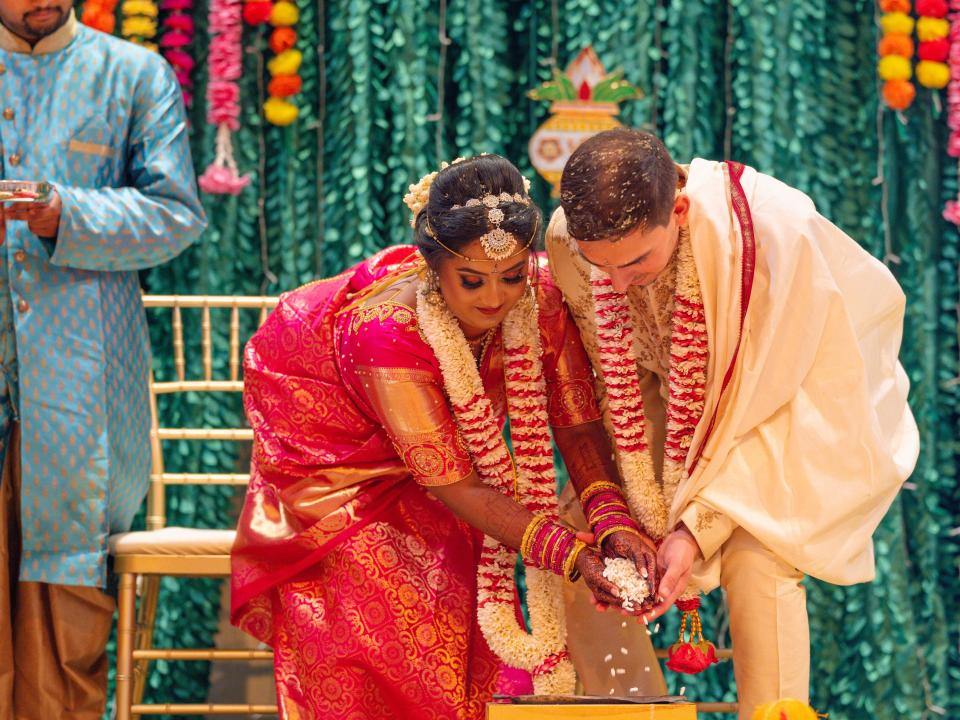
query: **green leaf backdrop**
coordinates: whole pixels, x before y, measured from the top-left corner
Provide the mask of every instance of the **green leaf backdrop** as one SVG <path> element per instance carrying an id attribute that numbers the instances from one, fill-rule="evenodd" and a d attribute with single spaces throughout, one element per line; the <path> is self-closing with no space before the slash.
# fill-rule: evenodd
<path id="1" fill-rule="evenodd" d="M 202 240 L 175 261 L 144 276 L 151 293 L 274 294 L 341 269 L 381 247 L 410 240 L 403 198 L 406 186 L 448 158 L 482 152 L 504 153 L 533 179 L 526 149 L 528 138 L 547 115 L 547 106 L 524 95 L 591 42 L 608 69 L 621 68 L 647 95 L 622 107 L 623 123 L 655 129 L 680 162 L 695 156 L 742 161 L 810 193 L 821 211 L 877 256 L 886 258 L 908 294 L 907 319 L 902 356 L 912 382 L 911 400 L 923 438 L 918 469 L 876 534 L 877 581 L 847 589 L 808 581 L 813 659 L 813 704 L 836 720 L 960 717 L 960 612 L 958 450 L 958 361 L 957 304 L 958 231 L 940 218 L 943 202 L 957 193 L 956 164 L 945 156 L 946 122 L 942 96 L 921 89 L 912 108 L 903 115 L 877 111 L 875 7 L 867 0 L 659 0 L 655 2 L 596 0 L 297 0 L 302 15 L 297 27 L 304 56 L 300 119 L 287 129 L 265 125 L 258 111 L 265 89 L 263 56 L 267 30 L 246 28 L 242 128 L 235 136 L 236 159 L 254 180 L 240 197 L 205 197 L 210 226 Z M 207 647 L 212 641 L 219 604 L 219 585 L 203 581 L 164 581 L 156 639 Z M 229 490 L 203 487 L 172 494 L 170 521 L 205 526 L 230 524 L 238 501 Z M 148 699 L 157 701 L 200 701 L 206 696 L 207 666 L 157 662 L 149 679 Z M 193 422 L 236 422 L 240 407 L 206 403 L 188 395 L 160 410 Z M 735 699 L 729 662 L 697 678 L 670 679 L 703 700 Z M 204 73 L 201 69 L 192 113 L 194 158 L 199 172 L 214 158 L 214 131 L 204 122 Z M 205 462 L 242 464 L 227 447 L 210 446 L 202 453 L 182 447 L 176 459 L 183 469 L 199 469 Z M 707 604 L 705 621 L 713 637 L 725 636 L 725 617 L 716 592 Z M 206 2 L 196 2 L 198 30 L 193 49 L 203 68 L 206 50 Z M 544 182 L 534 182 L 535 197 L 548 213 L 553 207 Z M 166 348 L 165 327 L 155 326 L 154 343 Z"/>

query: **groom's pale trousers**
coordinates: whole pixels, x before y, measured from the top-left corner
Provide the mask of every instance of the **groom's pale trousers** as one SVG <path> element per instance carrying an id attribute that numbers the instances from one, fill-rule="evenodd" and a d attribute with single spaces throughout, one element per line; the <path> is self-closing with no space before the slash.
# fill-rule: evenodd
<path id="1" fill-rule="evenodd" d="M 801 583 L 804 575 L 782 560 L 742 528 L 736 528 L 721 548 L 720 582 L 725 592 L 729 615 L 739 707 L 739 720 L 750 720 L 757 705 L 788 697 L 807 701 L 809 692 L 810 654 L 809 629 L 805 591 Z"/>

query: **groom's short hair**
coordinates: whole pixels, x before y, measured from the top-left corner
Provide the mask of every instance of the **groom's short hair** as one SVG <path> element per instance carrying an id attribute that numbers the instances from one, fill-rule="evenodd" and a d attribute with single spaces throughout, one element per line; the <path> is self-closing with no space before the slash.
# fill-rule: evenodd
<path id="1" fill-rule="evenodd" d="M 593 136 L 580 145 L 567 162 L 561 177 L 561 203 L 565 215 L 567 231 L 575 240 L 584 241 L 609 239 L 624 235 L 640 225 L 651 228 L 667 224 L 674 205 L 678 179 L 678 170 L 663 142 L 651 134 L 628 128 L 616 128 Z"/>

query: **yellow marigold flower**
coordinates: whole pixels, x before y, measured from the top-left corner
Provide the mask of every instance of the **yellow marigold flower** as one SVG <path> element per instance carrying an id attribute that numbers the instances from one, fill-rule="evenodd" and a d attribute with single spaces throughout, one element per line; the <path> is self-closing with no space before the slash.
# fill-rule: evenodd
<path id="1" fill-rule="evenodd" d="M 138 16 L 123 18 L 121 33 L 124 37 L 136 37 L 151 38 L 156 36 L 157 30 L 157 25 L 154 19 Z"/>
<path id="2" fill-rule="evenodd" d="M 911 78 L 912 72 L 910 61 L 902 56 L 894 55 L 891 55 L 881 58 L 878 64 L 878 69 L 879 75 L 884 81 L 895 80 L 907 80 Z"/>
<path id="3" fill-rule="evenodd" d="M 298 50 L 292 49 L 283 52 L 269 60 L 267 64 L 269 73 L 273 76 L 284 75 L 293 75 L 297 73 L 302 61 L 302 53 Z"/>
<path id="4" fill-rule="evenodd" d="M 884 34 L 897 33 L 908 35 L 912 33 L 914 25 L 914 19 L 905 13 L 890 13 L 881 16 L 880 21 L 881 28 Z"/>
<path id="5" fill-rule="evenodd" d="M 950 27 L 949 21 L 943 18 L 927 17 L 922 17 L 916 22 L 917 36 L 920 42 L 926 42 L 944 38 L 949 35 Z"/>
<path id="6" fill-rule="evenodd" d="M 124 14 L 129 16 L 138 15 L 154 18 L 158 17 L 158 6 L 151 0 L 126 0 L 122 5 L 122 10 Z"/>
<path id="7" fill-rule="evenodd" d="M 754 712 L 753 720 L 817 720 L 817 713 L 807 704 L 795 699 L 785 699 L 759 706 Z"/>
<path id="8" fill-rule="evenodd" d="M 277 126 L 287 126 L 294 122 L 298 116 L 298 107 L 287 101 L 279 98 L 270 98 L 263 104 L 264 114 L 268 122 Z"/>
<path id="9" fill-rule="evenodd" d="M 941 89 L 946 87 L 950 79 L 950 71 L 949 66 L 941 62 L 927 61 L 922 61 L 917 64 L 916 71 L 917 80 L 923 87 L 934 89 Z"/>
<path id="10" fill-rule="evenodd" d="M 281 0 L 274 4 L 271 14 L 270 19 L 271 24 L 275 26 L 287 27 L 296 24 L 299 19 L 299 11 L 296 5 L 286 0 Z"/>

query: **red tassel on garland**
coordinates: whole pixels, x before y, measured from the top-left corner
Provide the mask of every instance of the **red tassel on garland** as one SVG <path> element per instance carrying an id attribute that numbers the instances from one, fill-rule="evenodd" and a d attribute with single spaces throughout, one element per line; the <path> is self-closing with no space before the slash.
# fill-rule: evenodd
<path id="1" fill-rule="evenodd" d="M 668 658 L 667 667 L 674 672 L 689 674 L 697 674 L 706 670 L 709 666 L 718 662 L 714 644 L 704 639 L 702 631 L 702 625 L 698 610 L 701 604 L 699 596 L 688 599 L 679 600 L 674 604 L 683 613 L 678 641 L 671 646 L 668 652 Z M 690 625 L 690 633 L 688 641 L 686 633 L 688 621 Z"/>

